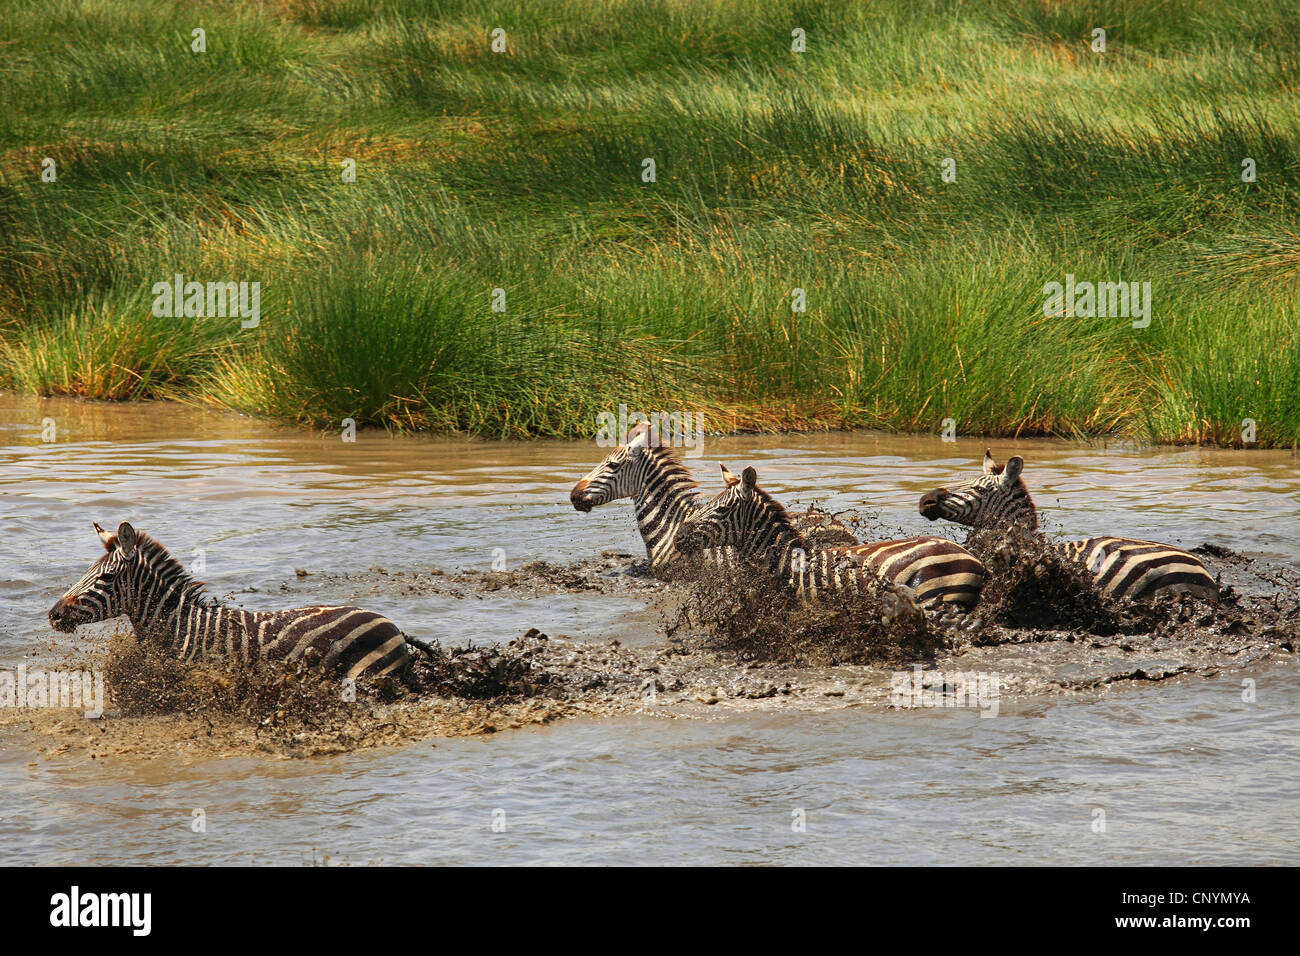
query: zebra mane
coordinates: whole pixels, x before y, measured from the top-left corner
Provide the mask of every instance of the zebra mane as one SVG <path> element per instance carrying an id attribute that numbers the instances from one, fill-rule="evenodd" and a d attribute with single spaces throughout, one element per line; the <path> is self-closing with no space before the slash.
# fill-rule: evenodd
<path id="1" fill-rule="evenodd" d="M 1036 529 L 1038 525 L 1037 507 L 1025 481 L 1022 473 L 1016 480 L 1016 487 L 1013 493 L 1018 492 L 1022 495 L 1029 508 L 1028 521 L 1031 528 Z M 1005 463 L 995 463 L 988 475 L 997 476 L 1002 475 L 1005 469 Z"/>
<path id="2" fill-rule="evenodd" d="M 657 445 L 648 447 L 647 453 L 660 469 L 680 478 L 687 488 L 692 489 L 698 488 L 698 484 L 687 467 L 682 461 L 678 449 L 664 445 Z"/>
<path id="3" fill-rule="evenodd" d="M 213 603 L 213 598 L 207 593 L 205 584 L 192 578 L 182 562 L 170 553 L 164 545 L 148 533 L 137 531 L 137 541 L 136 546 L 146 565 L 164 579 L 175 576 L 183 581 L 182 588 L 187 602 L 208 604 Z M 106 545 L 109 549 L 116 547 L 117 539 L 115 534 Z"/>
<path id="4" fill-rule="evenodd" d="M 795 525 L 785 506 L 759 486 L 755 485 L 753 490 L 763 504 L 767 512 L 773 519 L 774 523 L 786 530 L 796 539 L 799 547 L 806 548 L 806 543 L 804 535 Z"/>

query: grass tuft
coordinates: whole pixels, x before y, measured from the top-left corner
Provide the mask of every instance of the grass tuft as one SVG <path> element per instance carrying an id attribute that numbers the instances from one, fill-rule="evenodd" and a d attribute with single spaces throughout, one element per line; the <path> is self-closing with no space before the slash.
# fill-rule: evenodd
<path id="1" fill-rule="evenodd" d="M 341 422 L 508 437 L 592 435 L 597 413 L 618 408 L 703 411 L 708 429 L 872 427 L 1007 435 L 1122 435 L 1160 442 L 1238 443 L 1248 418 L 1262 447 L 1300 441 L 1300 7 L 1286 0 L 995 0 L 977 5 L 946 0 L 735 0 L 714 4 L 580 0 L 247 0 L 241 4 L 136 0 L 13 0 L 0 27 L 0 97 L 23 108 L 0 112 L 0 388 L 117 399 L 186 398 L 308 426 L 336 428 Z M 152 318 L 150 288 L 178 273 L 199 281 L 262 282 L 262 322 Z M 1045 283 L 1077 280 L 1151 283 L 1152 323 L 1043 310 Z M 208 30 L 208 52 L 189 49 L 195 26 Z M 793 29 L 806 31 L 807 52 L 791 52 Z M 56 161 L 57 182 L 40 180 L 44 158 Z M 493 29 L 506 30 L 506 52 L 490 50 Z M 805 290 L 807 312 L 791 311 L 795 289 Z M 1095 28 L 1106 30 L 1106 53 L 1091 48 Z M 356 160 L 357 182 L 341 180 L 346 159 Z M 496 288 L 506 290 L 505 312 L 490 308 Z"/>

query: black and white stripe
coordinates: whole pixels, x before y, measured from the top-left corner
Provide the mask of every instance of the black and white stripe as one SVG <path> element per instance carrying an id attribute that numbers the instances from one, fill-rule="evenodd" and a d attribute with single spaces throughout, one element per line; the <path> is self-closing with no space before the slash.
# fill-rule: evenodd
<path id="1" fill-rule="evenodd" d="M 733 546 L 741 557 L 765 562 L 778 577 L 785 580 L 801 594 L 814 598 L 819 591 L 862 590 L 869 577 L 910 588 L 921 607 L 951 606 L 967 610 L 977 603 L 986 573 L 976 557 L 952 541 L 932 536 L 833 548 L 811 548 L 782 505 L 757 486 L 756 470 L 746 467 L 741 478 L 687 518 L 679 532 L 679 547 L 688 553 L 706 547 Z"/>
<path id="2" fill-rule="evenodd" d="M 262 660 L 292 663 L 303 661 L 340 677 L 375 677 L 395 672 L 408 663 L 411 651 L 406 638 L 394 623 L 378 613 L 355 607 L 315 606 L 275 612 L 254 612 L 224 606 L 209 596 L 204 589 L 160 543 L 123 522 L 114 535 L 94 524 L 106 552 L 50 610 L 50 625 L 69 634 L 78 626 L 126 615 L 140 639 L 161 641 L 175 657 L 190 664 L 237 661 L 247 665 Z"/>
<path id="3" fill-rule="evenodd" d="M 570 500 L 576 510 L 587 512 L 598 506 L 624 498 L 633 499 L 638 529 L 644 541 L 652 569 L 661 574 L 671 573 L 682 557 L 676 545 L 676 536 L 685 519 L 702 505 L 704 500 L 692 475 L 671 448 L 651 444 L 651 428 L 643 424 L 630 433 L 626 444 L 618 447 L 571 489 Z M 856 539 L 843 523 L 824 515 L 807 514 L 792 515 L 798 526 L 821 542 L 855 543 Z M 710 548 L 703 552 L 705 560 L 715 565 L 728 563 L 726 548 Z M 723 465 L 722 474 L 728 484 L 736 480 Z"/>
<path id="4" fill-rule="evenodd" d="M 1206 600 L 1217 601 L 1220 593 L 1217 582 L 1197 557 L 1184 550 L 1168 545 L 1122 537 L 1102 536 L 1055 544 L 1065 556 L 1088 569 L 1101 591 L 1114 598 L 1141 599 L 1162 593 L 1189 593 Z M 1017 456 L 1009 459 L 1004 466 L 996 464 L 990 451 L 986 451 L 981 476 L 950 488 L 939 488 L 924 495 L 920 503 L 920 514 L 931 520 L 942 518 L 975 528 L 1020 525 L 1031 531 L 1037 529 L 1037 511 L 1022 479 L 1023 459 Z"/>

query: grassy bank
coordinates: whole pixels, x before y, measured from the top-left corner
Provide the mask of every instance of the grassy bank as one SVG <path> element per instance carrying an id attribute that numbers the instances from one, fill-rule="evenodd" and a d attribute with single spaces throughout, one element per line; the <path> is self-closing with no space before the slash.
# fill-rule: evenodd
<path id="1" fill-rule="evenodd" d="M 279 0 L 170 4 L 149 0 L 14 0 L 0 29 L 0 388 L 111 398 L 183 397 L 317 427 L 357 422 L 505 436 L 593 434 L 600 410 L 702 410 L 709 429 L 865 426 L 1002 435 L 1119 433 L 1156 441 L 1238 442 L 1247 418 L 1263 446 L 1300 440 L 1300 0 L 873 2 L 518 0 Z M 153 318 L 151 288 L 178 273 L 195 280 L 261 282 L 261 324 L 249 329 L 233 318 Z M 1150 282 L 1150 321 L 1044 313 L 1044 283 L 1077 280 Z M 1090 50 L 1092 28 L 1106 28 L 1106 53 Z M 40 181 L 42 158 L 56 160 L 57 182 Z M 206 29 L 207 52 L 190 51 L 193 28 Z M 792 29 L 806 30 L 807 52 L 791 53 Z M 495 27 L 506 30 L 506 53 L 489 49 Z M 342 160 L 356 160 L 356 183 L 342 182 Z M 807 311 L 791 311 L 793 289 L 805 289 Z M 656 160 L 656 182 L 641 181 L 646 157 Z M 1256 181 L 1242 182 L 1243 158 L 1255 160 Z M 505 311 L 492 311 L 492 289 L 504 289 Z"/>

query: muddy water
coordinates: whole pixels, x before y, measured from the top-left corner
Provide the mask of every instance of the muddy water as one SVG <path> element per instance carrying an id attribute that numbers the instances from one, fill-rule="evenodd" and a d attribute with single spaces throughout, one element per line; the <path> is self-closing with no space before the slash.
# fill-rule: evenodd
<path id="1" fill-rule="evenodd" d="M 11 723 L 0 727 L 0 863 L 790 862 L 899 863 L 1300 862 L 1300 824 L 1296 824 L 1300 688 L 1294 663 L 1268 667 L 1004 702 L 994 720 L 967 709 L 902 711 L 864 706 L 743 710 L 702 707 L 674 719 L 652 713 L 577 718 L 468 738 L 441 738 L 300 761 L 244 754 L 220 759 L 167 748 L 89 756 Z M 354 444 L 184 407 L 101 407 L 0 395 L 0 515 L 8 538 L 0 559 L 0 669 L 64 662 L 104 645 L 112 626 L 53 636 L 44 612 L 98 553 L 91 525 L 131 520 L 195 565 L 215 593 L 255 609 L 354 600 L 388 613 L 414 636 L 460 643 L 511 639 L 531 627 L 581 640 L 651 648 L 663 643 L 659 613 L 634 589 L 588 593 L 451 592 L 383 583 L 428 568 L 471 570 L 587 560 L 603 550 L 643 555 L 626 505 L 576 514 L 566 491 L 602 454 L 592 443 L 505 444 L 360 435 Z M 1048 528 L 1075 534 L 1112 532 L 1194 546 L 1206 541 L 1300 567 L 1300 463 L 1289 454 L 994 442 L 995 455 L 1020 452 Z M 710 440 L 697 464 L 705 487 L 716 487 L 716 462 L 756 465 L 763 484 L 789 501 L 823 500 L 832 508 L 864 507 L 878 534 L 934 532 L 915 512 L 919 494 L 976 465 L 985 443 L 856 434 Z M 1257 680 L 1258 700 L 1242 702 L 1242 677 Z M 206 812 L 207 833 L 190 830 L 195 807 Z M 57 441 L 41 441 L 45 418 L 54 419 Z"/>

